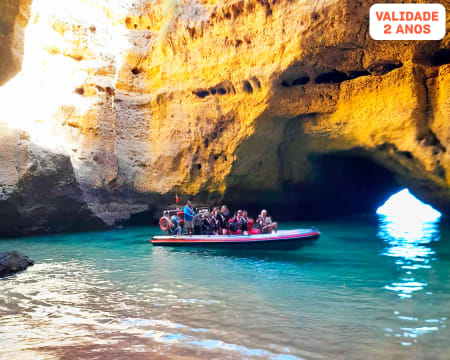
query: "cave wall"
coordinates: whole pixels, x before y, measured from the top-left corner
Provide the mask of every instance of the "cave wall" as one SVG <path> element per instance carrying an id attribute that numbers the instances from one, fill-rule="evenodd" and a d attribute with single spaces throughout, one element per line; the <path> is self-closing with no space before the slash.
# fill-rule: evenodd
<path id="1" fill-rule="evenodd" d="M 390 189 L 406 186 L 423 199 L 443 210 L 450 208 L 449 114 L 450 48 L 448 35 L 441 41 L 372 41 L 368 34 L 368 10 L 373 2 L 345 1 L 176 0 L 134 1 L 73 0 L 69 4 L 57 2 L 50 7 L 45 0 L 9 0 L 0 4 L 0 46 L 3 58 L 0 62 L 0 125 L 3 130 L 22 133 L 20 141 L 0 139 L 0 194 L 0 206 L 13 203 L 20 210 L 20 202 L 12 200 L 25 193 L 20 184 L 47 176 L 34 168 L 34 161 L 13 155 L 25 149 L 43 159 L 67 159 L 56 162 L 55 171 L 64 180 L 69 164 L 72 170 L 71 191 L 77 194 L 74 208 L 89 220 L 89 224 L 115 225 L 139 213 L 149 214 L 173 200 L 176 191 L 180 197 L 209 202 L 228 201 L 237 206 L 242 198 L 256 208 L 262 202 L 270 207 L 293 198 L 300 209 L 311 203 L 325 190 L 319 175 L 328 168 L 329 159 L 337 159 L 350 175 L 330 183 L 331 190 L 348 181 L 340 205 L 349 212 L 371 211 L 373 205 Z M 373 190 L 356 208 L 352 190 L 365 180 Z M 33 197 L 45 217 L 63 204 L 52 197 L 45 202 Z M 336 210 L 331 203 L 322 203 L 311 211 L 318 215 L 325 206 L 330 214 Z M 370 170 L 365 177 L 356 176 L 352 162 Z M 51 227 L 38 223 L 27 231 L 48 231 Z M 53 187 L 61 188 L 66 181 L 55 180 Z M 377 188 L 374 177 L 383 185 Z"/>
<path id="2" fill-rule="evenodd" d="M 29 19 L 32 0 L 3 0 L 0 3 L 0 64 L 0 86 L 20 71 L 24 53 L 24 31 Z"/>

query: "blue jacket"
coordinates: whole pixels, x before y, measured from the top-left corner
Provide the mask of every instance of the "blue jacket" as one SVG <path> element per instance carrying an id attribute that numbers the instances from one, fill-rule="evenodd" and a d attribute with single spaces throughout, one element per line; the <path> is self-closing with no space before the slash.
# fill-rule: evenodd
<path id="1" fill-rule="evenodd" d="M 191 209 L 186 205 L 184 208 L 184 220 L 187 221 L 191 221 L 193 220 L 193 216 L 191 212 Z M 192 209 L 194 216 L 196 216 L 195 210 L 194 212 Z"/>

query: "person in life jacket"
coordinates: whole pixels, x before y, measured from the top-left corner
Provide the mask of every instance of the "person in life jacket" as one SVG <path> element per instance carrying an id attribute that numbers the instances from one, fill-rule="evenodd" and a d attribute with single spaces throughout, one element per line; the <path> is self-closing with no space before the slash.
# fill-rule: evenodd
<path id="1" fill-rule="evenodd" d="M 210 219 L 210 226 L 212 235 L 218 235 L 219 231 L 219 211 L 217 207 L 214 207 L 211 214 Z"/>
<path id="2" fill-rule="evenodd" d="M 185 227 L 188 235 L 192 235 L 194 231 L 193 221 L 193 217 L 197 215 L 192 207 L 191 201 L 189 200 L 188 200 L 183 210 Z"/>
<path id="3" fill-rule="evenodd" d="M 228 209 L 226 205 L 222 205 L 221 210 L 218 215 L 219 230 L 219 234 L 222 235 L 226 235 L 228 231 L 229 225 L 229 219 L 230 217 Z"/>
<path id="4" fill-rule="evenodd" d="M 248 235 L 248 218 L 247 218 L 243 216 L 243 212 L 242 210 L 238 210 L 236 214 L 233 218 L 233 221 L 230 227 L 234 231 L 240 230 L 241 234 L 246 235 Z"/>

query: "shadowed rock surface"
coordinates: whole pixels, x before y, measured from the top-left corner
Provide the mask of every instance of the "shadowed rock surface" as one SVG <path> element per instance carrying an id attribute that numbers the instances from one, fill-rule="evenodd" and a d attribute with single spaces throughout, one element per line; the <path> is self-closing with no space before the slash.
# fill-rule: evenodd
<path id="1" fill-rule="evenodd" d="M 15 251 L 7 252 L 0 253 L 0 278 L 25 270 L 29 266 L 34 264 L 32 259 L 25 255 L 19 253 Z"/>
<path id="2" fill-rule="evenodd" d="M 8 226 L 0 225 L 0 236 L 24 233 L 89 229 L 123 223 L 151 221 L 152 214 L 179 195 L 182 202 L 188 197 L 198 202 L 227 202 L 231 207 L 270 208 L 277 217 L 329 216 L 373 211 L 394 191 L 407 186 L 415 195 L 444 212 L 450 210 L 450 35 L 439 41 L 373 41 L 368 34 L 368 13 L 373 1 L 291 1 L 225 0 L 91 1 L 76 0 L 49 7 L 45 0 L 8 0 L 0 19 L 0 45 L 8 53 L 24 54 L 19 67 L 9 54 L 0 65 L 0 79 L 11 79 L 0 88 L 0 210 L 11 221 Z M 449 15 L 449 1 L 442 1 Z"/>

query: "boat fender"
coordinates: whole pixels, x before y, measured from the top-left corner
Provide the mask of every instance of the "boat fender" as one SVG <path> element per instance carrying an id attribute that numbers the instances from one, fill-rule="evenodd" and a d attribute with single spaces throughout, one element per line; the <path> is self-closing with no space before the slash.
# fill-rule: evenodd
<path id="1" fill-rule="evenodd" d="M 169 218 L 165 216 L 162 216 L 159 221 L 159 225 L 161 229 L 161 230 L 166 231 L 170 228 L 171 223 Z"/>

